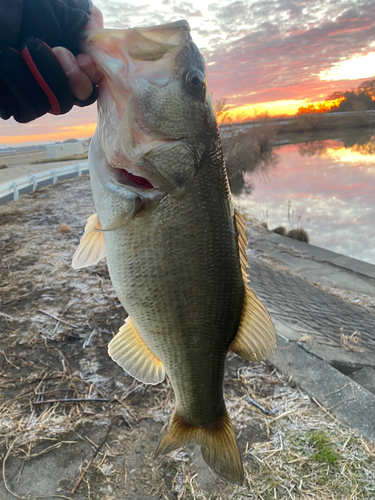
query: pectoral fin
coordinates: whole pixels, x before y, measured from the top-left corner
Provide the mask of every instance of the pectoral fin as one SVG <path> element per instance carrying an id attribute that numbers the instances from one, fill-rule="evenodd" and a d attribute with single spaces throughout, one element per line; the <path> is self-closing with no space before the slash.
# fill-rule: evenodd
<path id="1" fill-rule="evenodd" d="M 165 376 L 165 371 L 162 363 L 150 350 L 141 338 L 136 330 L 130 317 L 128 317 L 125 323 L 109 344 L 108 349 L 109 356 L 134 378 L 146 384 L 157 384 L 163 381 Z"/>
<path id="2" fill-rule="evenodd" d="M 129 222 L 134 216 L 134 211 L 130 213 L 121 213 L 109 224 L 105 227 L 99 228 L 95 228 L 94 232 L 107 232 L 116 230 L 121 228 Z"/>
<path id="3" fill-rule="evenodd" d="M 97 214 L 95 213 L 88 218 L 84 233 L 80 241 L 80 243 L 73 257 L 72 266 L 75 269 L 83 268 L 98 263 L 101 259 L 105 257 L 105 250 L 104 235 L 100 232 L 101 226 Z"/>
<path id="4" fill-rule="evenodd" d="M 267 309 L 256 296 L 253 290 L 251 290 L 247 283 L 249 279 L 247 272 L 247 258 L 246 254 L 247 246 L 246 225 L 238 211 L 235 209 L 235 224 L 237 229 L 239 253 L 242 273 L 245 285 L 245 293 L 241 318 L 237 334 L 235 338 L 230 346 L 230 350 L 239 355 L 246 360 L 251 361 L 260 361 L 269 357 L 276 348 L 277 340 L 276 332 Z"/>

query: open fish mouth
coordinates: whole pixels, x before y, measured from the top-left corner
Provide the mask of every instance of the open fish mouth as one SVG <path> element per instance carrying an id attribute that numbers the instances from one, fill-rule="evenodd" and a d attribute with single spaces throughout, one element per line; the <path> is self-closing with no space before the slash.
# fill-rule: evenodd
<path id="1" fill-rule="evenodd" d="M 178 185 L 176 184 L 178 173 L 168 168 L 168 155 L 178 156 L 180 152 L 186 154 L 184 143 L 184 137 L 176 139 L 165 138 L 161 140 L 153 141 L 153 146 L 141 156 L 134 159 L 123 157 L 124 161 L 116 165 L 108 165 L 112 179 L 131 190 L 144 193 L 148 197 L 154 192 L 161 192 L 168 193 L 175 190 Z"/>
<path id="2" fill-rule="evenodd" d="M 120 173 L 117 180 L 122 184 L 132 187 L 149 190 L 150 189 L 155 189 L 153 185 L 145 178 L 140 176 L 135 175 L 125 169 L 117 169 Z"/>

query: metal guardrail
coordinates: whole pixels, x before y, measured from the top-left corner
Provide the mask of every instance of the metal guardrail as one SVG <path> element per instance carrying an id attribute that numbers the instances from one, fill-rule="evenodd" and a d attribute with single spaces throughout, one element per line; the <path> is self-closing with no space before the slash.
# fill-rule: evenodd
<path id="1" fill-rule="evenodd" d="M 56 182 L 88 173 L 89 171 L 88 161 L 82 162 L 40 172 L 20 178 L 15 180 L 0 184 L 0 205 L 12 200 L 18 201 L 20 195 L 29 192 L 33 192 L 40 188 L 51 184 L 55 184 Z"/>

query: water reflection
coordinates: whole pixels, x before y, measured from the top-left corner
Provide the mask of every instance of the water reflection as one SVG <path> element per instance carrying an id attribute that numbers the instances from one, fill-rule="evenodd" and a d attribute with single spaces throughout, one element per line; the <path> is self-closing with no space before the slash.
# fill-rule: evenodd
<path id="1" fill-rule="evenodd" d="M 375 139 L 367 133 L 355 141 L 349 136 L 340 140 L 329 138 L 282 146 L 275 150 L 279 160 L 275 169 L 268 168 L 266 178 L 246 173 L 244 177 L 244 186 L 249 181 L 254 188 L 250 197 L 243 192 L 235 197 L 235 202 L 260 221 L 267 221 L 269 228 L 284 226 L 288 230 L 294 227 L 301 227 L 309 232 L 310 243 L 375 264 Z M 290 205 L 293 209 L 294 219 L 290 219 Z"/>
<path id="2" fill-rule="evenodd" d="M 334 158 L 338 158 L 342 160 L 355 163 L 362 160 L 370 162 L 374 162 L 375 148 L 375 137 L 373 136 L 369 141 L 362 143 L 357 142 L 349 145 L 347 142 L 353 142 L 344 140 L 340 141 L 334 140 L 314 141 L 298 144 L 298 150 L 301 156 L 330 156 Z"/>
<path id="3" fill-rule="evenodd" d="M 250 195 L 254 189 L 253 178 L 260 175 L 266 177 L 271 170 L 275 167 L 279 159 L 272 146 L 272 140 L 274 136 L 274 130 L 270 127 L 254 131 L 238 133 L 228 137 L 223 137 L 222 142 L 226 166 L 230 187 L 233 195 L 239 195 L 241 194 Z"/>

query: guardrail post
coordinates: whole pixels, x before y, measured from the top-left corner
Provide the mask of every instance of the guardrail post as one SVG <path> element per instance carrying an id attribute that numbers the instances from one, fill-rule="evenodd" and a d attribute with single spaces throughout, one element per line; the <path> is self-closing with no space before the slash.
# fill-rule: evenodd
<path id="1" fill-rule="evenodd" d="M 18 189 L 17 184 L 14 180 L 11 184 L 13 189 L 13 197 L 14 201 L 18 201 L 19 197 L 19 193 Z"/>
<path id="2" fill-rule="evenodd" d="M 30 177 L 33 182 L 33 192 L 35 192 L 37 188 L 37 182 L 36 178 L 34 174 L 33 173 Z"/>
<path id="3" fill-rule="evenodd" d="M 52 172 L 53 176 L 53 180 L 52 183 L 55 184 L 56 184 L 57 180 L 58 180 L 57 171 L 54 169 Z"/>
<path id="4" fill-rule="evenodd" d="M 78 165 L 75 165 L 76 170 L 78 171 L 78 175 L 79 177 L 82 176 L 82 170 L 80 164 L 76 164 Z"/>

